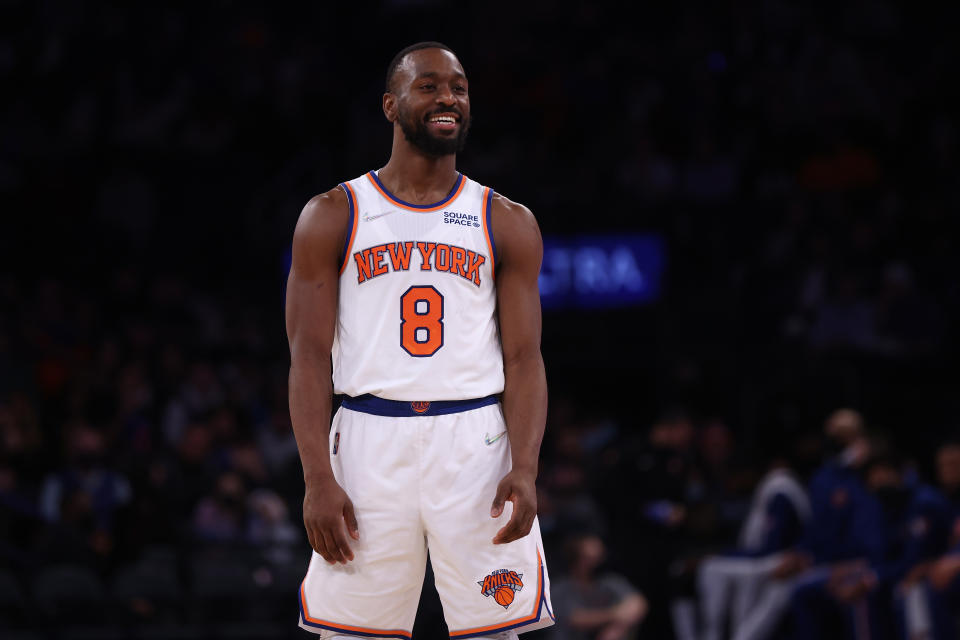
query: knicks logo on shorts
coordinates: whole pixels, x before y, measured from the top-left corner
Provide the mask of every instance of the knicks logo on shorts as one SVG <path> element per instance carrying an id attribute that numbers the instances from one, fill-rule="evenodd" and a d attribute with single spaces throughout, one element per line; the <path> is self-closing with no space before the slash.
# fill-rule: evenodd
<path id="1" fill-rule="evenodd" d="M 492 596 L 497 603 L 507 609 L 514 600 L 516 592 L 522 591 L 523 585 L 522 579 L 523 575 L 515 571 L 504 569 L 500 569 L 489 574 L 481 581 L 476 584 L 481 585 L 481 593 L 486 597 Z"/>
<path id="2" fill-rule="evenodd" d="M 430 407 L 431 402 L 425 402 L 420 401 L 416 402 L 410 402 L 412 410 L 417 413 L 422 414 L 428 411 Z"/>

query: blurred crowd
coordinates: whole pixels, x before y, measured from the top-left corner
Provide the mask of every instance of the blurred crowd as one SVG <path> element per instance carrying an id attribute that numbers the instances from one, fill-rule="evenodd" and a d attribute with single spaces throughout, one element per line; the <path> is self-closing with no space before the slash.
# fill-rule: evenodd
<path id="1" fill-rule="evenodd" d="M 19 89 L 0 105 L 0 203 L 14 214 L 0 237 L 0 260 L 14 272 L 33 268 L 61 281 L 63 272 L 95 282 L 122 264 L 170 270 L 210 288 L 256 286 L 245 295 L 274 296 L 297 215 L 309 197 L 386 162 L 391 132 L 380 111 L 384 66 L 397 50 L 417 39 L 440 38 L 458 50 L 470 79 L 475 124 L 459 165 L 471 177 L 532 208 L 545 234 L 638 231 L 661 233 L 669 250 L 663 298 L 650 313 L 625 313 L 601 319 L 611 330 L 582 336 L 587 319 L 557 313 L 545 326 L 545 343 L 556 368 L 596 370 L 611 394 L 638 393 L 645 408 L 684 403 L 732 416 L 749 435 L 774 421 L 816 421 L 832 406 L 847 401 L 896 425 L 918 417 L 941 431 L 960 409 L 953 395 L 904 393 L 905 382 L 927 390 L 957 380 L 947 364 L 958 351 L 960 239 L 949 219 L 956 210 L 960 103 L 952 78 L 958 45 L 947 27 L 952 17 L 880 0 L 835 7 L 758 0 L 733 7 L 662 5 L 641 7 L 637 20 L 615 20 L 600 4 L 582 3 L 558 13 L 546 2 L 491 4 L 440 12 L 432 0 L 324 7 L 249 6 L 224 1 L 184 7 L 152 5 L 89 12 L 79 4 L 50 1 L 9 3 L 0 33 L 0 80 Z M 350 28 L 378 24 L 377 38 L 355 38 Z M 559 373 L 556 381 L 575 393 L 577 377 Z M 318 38 L 315 28 L 332 22 L 344 27 Z M 493 47 L 489 15 L 499 12 Z M 591 348 L 563 349 L 574 338 Z M 625 355 L 610 363 L 611 348 Z"/>
<path id="2" fill-rule="evenodd" d="M 662 234 L 669 252 L 663 298 L 651 307 L 595 313 L 555 311 L 545 316 L 543 349 L 553 397 L 540 476 L 540 510 L 561 624 L 547 633 L 583 638 L 741 638 L 854 632 L 941 638 L 953 588 L 949 503 L 954 505 L 960 344 L 960 240 L 956 228 L 960 93 L 955 82 L 957 7 L 929 9 L 878 0 L 824 6 L 760 0 L 729 7 L 664 4 L 636 7 L 632 20 L 599 4 L 485 3 L 449 9 L 432 0 L 298 6 L 213 3 L 117 6 L 95 11 L 80 3 L 4 2 L 0 33 L 0 81 L 13 88 L 0 109 L 0 510 L 0 634 L 92 628 L 91 637 L 205 637 L 286 637 L 297 632 L 292 598 L 310 553 L 299 520 L 302 479 L 287 406 L 282 263 L 300 207 L 313 195 L 385 162 L 390 136 L 379 109 L 385 65 L 398 49 L 420 39 L 444 40 L 459 53 L 471 83 L 474 123 L 460 166 L 470 176 L 531 207 L 545 234 L 648 231 Z M 418 636 L 441 637 L 438 603 L 425 594 Z"/>
<path id="3" fill-rule="evenodd" d="M 775 430 L 754 444 L 741 441 L 724 421 L 715 417 L 697 418 L 682 410 L 666 411 L 647 431 L 630 434 L 583 411 L 552 412 L 553 440 L 541 478 L 540 515 L 548 552 L 566 562 L 555 585 L 559 637 L 619 639 L 633 637 L 675 637 L 680 640 L 869 638 L 948 640 L 960 636 L 960 432 L 942 442 L 925 460 L 905 457 L 887 433 L 866 427 L 859 411 L 840 408 L 826 416 L 822 432 L 809 429 L 791 435 Z"/>
<path id="4" fill-rule="evenodd" d="M 4 309 L 0 343 L 0 554 L 7 596 L 3 619 L 21 625 L 57 628 L 68 622 L 121 625 L 129 623 L 176 624 L 197 618 L 196 622 L 247 622 L 245 614 L 264 620 L 296 620 L 296 590 L 310 556 L 299 519 L 302 477 L 287 406 L 283 352 L 266 353 L 255 311 L 212 298 L 172 277 L 144 283 L 134 273 L 119 271 L 100 295 L 66 288 L 52 280 L 26 292 L 15 279 L 3 278 L 0 308 Z M 255 595 L 263 607 L 237 614 L 236 605 Z M 187 600 L 196 599 L 196 610 L 184 612 Z"/>
<path id="5" fill-rule="evenodd" d="M 15 278 L 0 281 L 0 381 L 0 603 L 8 626 L 56 629 L 68 623 L 111 629 L 117 638 L 135 628 L 152 638 L 191 627 L 200 638 L 212 627 L 248 637 L 285 637 L 294 633 L 296 590 L 310 556 L 299 515 L 303 489 L 300 463 L 287 409 L 286 360 L 259 328 L 268 314 L 169 276 L 146 278 L 132 270 L 119 270 L 95 294 L 46 280 L 27 292 Z M 921 458 L 905 454 L 889 430 L 868 429 L 859 413 L 847 408 L 829 414 L 822 430 L 772 428 L 751 442 L 724 418 L 671 408 L 648 425 L 622 422 L 572 398 L 556 397 L 551 405 L 539 479 L 539 518 L 553 577 L 558 626 L 542 634 L 568 638 L 676 637 L 680 640 L 780 637 L 789 630 L 801 638 L 827 638 L 826 631 L 849 628 L 853 638 L 955 638 L 960 566 L 960 439 L 944 438 Z M 438 604 L 428 586 L 425 610 L 436 618 L 422 623 L 423 637 L 441 636 Z"/>

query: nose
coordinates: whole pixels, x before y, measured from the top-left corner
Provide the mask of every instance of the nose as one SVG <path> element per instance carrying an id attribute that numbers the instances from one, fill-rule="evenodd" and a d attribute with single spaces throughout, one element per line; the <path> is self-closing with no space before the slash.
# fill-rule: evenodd
<path id="1" fill-rule="evenodd" d="M 452 106 L 455 102 L 455 98 L 449 86 L 441 85 L 436 95 L 436 101 L 440 104 L 447 106 Z"/>

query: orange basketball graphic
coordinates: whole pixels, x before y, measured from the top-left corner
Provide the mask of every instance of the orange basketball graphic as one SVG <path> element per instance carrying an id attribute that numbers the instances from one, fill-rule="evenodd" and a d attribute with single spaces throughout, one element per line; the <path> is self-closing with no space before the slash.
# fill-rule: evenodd
<path id="1" fill-rule="evenodd" d="M 515 593 L 512 587 L 504 585 L 500 587 L 495 591 L 494 598 L 497 603 L 505 607 L 509 606 L 514 599 Z"/>
<path id="2" fill-rule="evenodd" d="M 486 597 L 492 596 L 495 602 L 506 609 L 514 601 L 516 593 L 523 589 L 522 574 L 514 570 L 500 569 L 489 573 L 482 581 L 478 581 L 481 593 Z"/>

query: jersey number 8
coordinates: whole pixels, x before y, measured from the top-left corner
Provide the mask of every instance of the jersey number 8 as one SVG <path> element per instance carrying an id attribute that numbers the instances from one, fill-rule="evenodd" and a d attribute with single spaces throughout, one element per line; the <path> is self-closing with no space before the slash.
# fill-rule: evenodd
<path id="1" fill-rule="evenodd" d="M 443 345 L 443 297 L 433 286 L 411 286 L 401 297 L 401 346 L 410 355 L 416 357 L 428 357 L 434 355 Z"/>

